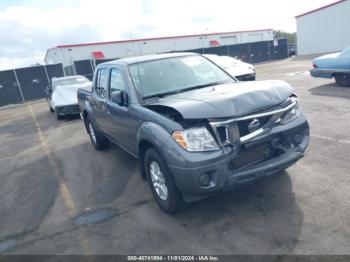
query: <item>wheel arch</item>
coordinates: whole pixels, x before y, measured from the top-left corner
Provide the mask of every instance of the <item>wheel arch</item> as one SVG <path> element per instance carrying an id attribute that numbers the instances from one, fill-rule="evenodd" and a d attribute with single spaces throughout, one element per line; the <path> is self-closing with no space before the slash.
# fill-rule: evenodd
<path id="1" fill-rule="evenodd" d="M 141 176 L 143 180 L 146 180 L 146 175 L 144 163 L 144 159 L 146 151 L 150 148 L 155 148 L 154 144 L 149 141 L 146 139 L 142 139 L 138 144 L 138 163 Z"/>
<path id="2" fill-rule="evenodd" d="M 137 133 L 137 153 L 140 171 L 143 179 L 145 175 L 144 164 L 144 155 L 148 148 L 152 147 L 161 155 L 166 163 L 172 162 L 173 158 L 172 153 L 176 150 L 174 150 L 171 136 L 168 129 L 167 131 L 163 126 L 153 122 L 143 122 L 139 127 Z"/>

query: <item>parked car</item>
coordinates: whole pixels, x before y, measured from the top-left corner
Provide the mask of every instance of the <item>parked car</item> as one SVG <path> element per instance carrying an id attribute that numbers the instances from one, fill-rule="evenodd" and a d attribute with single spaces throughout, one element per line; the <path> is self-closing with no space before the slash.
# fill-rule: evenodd
<path id="1" fill-rule="evenodd" d="M 191 53 L 172 53 L 126 58 L 98 65 L 94 75 L 92 92 L 79 89 L 78 94 L 79 105 L 87 131 L 96 150 L 101 150 L 107 147 L 109 141 L 121 147 L 138 159 L 141 176 L 148 181 L 154 197 L 163 211 L 170 213 L 179 212 L 185 203 L 198 200 L 224 190 L 229 190 L 258 180 L 264 177 L 281 172 L 302 158 L 309 142 L 309 128 L 308 123 L 299 106 L 298 97 L 291 86 L 283 81 L 275 81 L 239 82 L 221 68 L 200 55 Z"/>
<path id="2" fill-rule="evenodd" d="M 297 45 L 292 43 L 290 44 L 288 44 L 288 53 L 289 57 L 294 56 L 292 55 L 297 55 Z"/>
<path id="3" fill-rule="evenodd" d="M 341 52 L 324 55 L 317 58 L 313 60 L 313 69 L 310 70 L 310 74 L 314 77 L 327 78 L 334 78 L 338 86 L 345 87 L 350 87 L 350 46 Z"/>
<path id="4" fill-rule="evenodd" d="M 256 78 L 256 74 L 255 67 L 252 65 L 241 61 L 232 57 L 228 56 L 221 56 L 210 54 L 205 54 L 204 56 L 222 68 L 232 76 L 236 78 L 240 81 L 254 81 Z"/>
<path id="5" fill-rule="evenodd" d="M 78 88 L 84 88 L 91 91 L 92 84 L 90 80 L 83 76 L 78 75 L 76 76 L 63 77 L 57 78 L 53 78 L 49 84 L 46 91 L 50 110 L 51 112 L 55 112 L 58 120 L 63 118 L 64 116 L 69 115 L 79 114 L 80 113 L 78 105 L 77 94 Z"/>

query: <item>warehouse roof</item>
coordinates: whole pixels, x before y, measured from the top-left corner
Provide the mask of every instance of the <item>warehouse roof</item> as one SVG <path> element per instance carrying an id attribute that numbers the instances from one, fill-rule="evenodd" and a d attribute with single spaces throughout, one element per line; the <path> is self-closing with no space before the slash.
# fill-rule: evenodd
<path id="1" fill-rule="evenodd" d="M 274 29 L 260 29 L 258 30 L 248 30 L 244 31 L 224 32 L 211 33 L 203 34 L 183 35 L 175 36 L 160 37 L 152 38 L 146 38 L 127 40 L 111 41 L 105 42 L 85 43 L 76 44 L 62 45 L 56 46 L 56 48 L 68 48 L 86 46 L 103 45 L 107 44 L 124 43 L 130 42 L 145 41 L 155 40 L 172 39 L 188 37 L 195 37 L 204 36 L 215 35 L 228 34 L 243 33 L 252 32 L 269 31 Z"/>
<path id="2" fill-rule="evenodd" d="M 330 7 L 344 2 L 348 0 L 341 0 L 324 6 L 318 8 L 296 16 L 294 17 L 297 18 L 313 13 L 314 13 L 319 11 Z"/>
<path id="3" fill-rule="evenodd" d="M 198 55 L 199 54 L 188 52 L 179 52 L 175 53 L 169 53 L 157 54 L 145 55 L 130 57 L 119 59 L 103 63 L 104 64 L 114 64 L 119 63 L 130 64 L 139 63 L 156 60 L 167 58 L 180 57 L 182 57 L 194 55 Z"/>

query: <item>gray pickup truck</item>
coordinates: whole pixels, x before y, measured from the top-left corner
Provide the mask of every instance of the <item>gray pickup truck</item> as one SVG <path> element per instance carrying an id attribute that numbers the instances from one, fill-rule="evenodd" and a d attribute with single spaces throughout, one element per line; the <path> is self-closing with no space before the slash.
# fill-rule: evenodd
<path id="1" fill-rule="evenodd" d="M 79 107 L 94 148 L 100 151 L 108 146 L 109 141 L 119 146 L 137 158 L 142 178 L 148 180 L 152 192 L 161 209 L 169 214 L 181 210 L 185 203 L 198 200 L 221 191 L 229 190 L 258 180 L 264 177 L 281 172 L 302 158 L 309 142 L 309 125 L 299 106 L 298 97 L 286 82 L 273 80 L 269 81 L 239 82 L 228 74 L 221 68 L 201 55 L 189 53 L 173 53 L 126 58 L 101 64 L 97 67 L 94 75 L 92 93 L 82 90 L 78 91 Z"/>

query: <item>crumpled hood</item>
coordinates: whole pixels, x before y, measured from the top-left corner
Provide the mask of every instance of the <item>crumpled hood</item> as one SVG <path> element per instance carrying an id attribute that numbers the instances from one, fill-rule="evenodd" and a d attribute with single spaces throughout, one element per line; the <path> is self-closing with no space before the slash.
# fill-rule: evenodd
<path id="1" fill-rule="evenodd" d="M 72 105 L 78 104 L 77 95 L 77 90 L 80 88 L 87 88 L 91 87 L 91 83 L 83 83 L 85 84 L 80 84 L 65 86 L 57 86 L 54 91 L 52 95 L 52 101 L 53 107 L 59 106 Z"/>
<path id="2" fill-rule="evenodd" d="M 243 116 L 278 105 L 284 101 L 293 93 L 293 89 L 290 85 L 283 81 L 275 80 L 270 80 L 266 81 L 242 82 L 228 84 L 224 84 L 190 91 L 161 98 L 156 102 L 149 105 L 153 105 L 170 107 L 178 111 L 185 119 L 222 118 L 227 117 L 234 117 Z"/>
<path id="3" fill-rule="evenodd" d="M 225 69 L 230 75 L 235 77 L 250 74 L 254 74 L 255 72 L 251 69 L 245 66 L 233 66 L 233 67 Z"/>
<path id="4" fill-rule="evenodd" d="M 254 70 L 253 69 L 252 70 L 253 66 L 249 64 L 244 62 L 238 61 L 237 63 L 231 64 L 231 66 L 223 69 L 227 72 L 232 76 L 236 77 L 249 74 L 255 74 Z"/>

